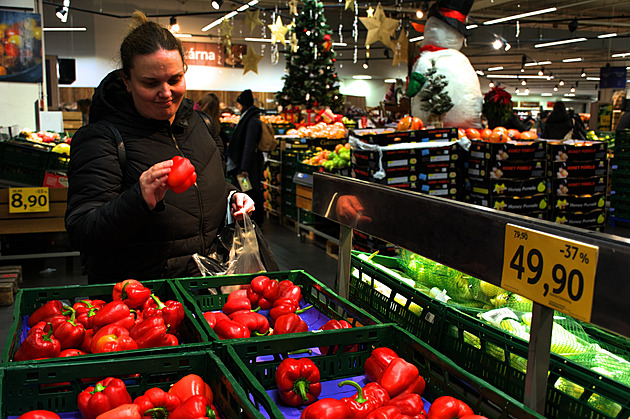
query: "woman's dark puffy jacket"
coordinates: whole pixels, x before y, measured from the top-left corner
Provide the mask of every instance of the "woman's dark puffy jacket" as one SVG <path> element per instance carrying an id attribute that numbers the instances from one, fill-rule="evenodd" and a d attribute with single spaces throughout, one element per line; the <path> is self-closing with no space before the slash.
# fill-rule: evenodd
<path id="1" fill-rule="evenodd" d="M 105 77 L 95 92 L 90 114 L 90 124 L 77 131 L 72 140 L 69 175 L 68 205 L 66 213 L 66 228 L 72 243 L 87 259 L 86 267 L 90 283 L 115 282 L 129 277 L 140 280 L 189 276 L 198 272 L 192 256 L 195 252 L 205 256 L 226 218 L 228 195 L 235 187 L 225 182 L 222 156 L 205 123 L 193 109 L 193 103 L 185 98 L 177 112 L 173 123 L 145 118 L 136 111 L 131 97 L 116 70 Z M 142 197 L 138 179 L 141 174 L 156 163 L 170 159 L 177 155 L 187 157 L 195 167 L 198 176 L 196 185 L 180 195 L 169 190 L 154 210 L 150 210 Z M 121 132 L 126 152 L 126 166 L 121 169 L 114 134 L 101 120 L 109 121 Z"/>

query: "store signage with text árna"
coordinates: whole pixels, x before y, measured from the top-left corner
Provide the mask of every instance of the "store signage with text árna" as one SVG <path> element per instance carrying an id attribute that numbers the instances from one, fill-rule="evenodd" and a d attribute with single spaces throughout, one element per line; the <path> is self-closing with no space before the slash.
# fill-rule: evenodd
<path id="1" fill-rule="evenodd" d="M 49 203 L 49 189 L 46 187 L 32 187 L 28 188 L 9 188 L 9 213 L 24 213 L 45 212 L 49 212 L 50 208 Z"/>
<path id="2" fill-rule="evenodd" d="M 501 287 L 541 304 L 557 310 L 581 320 L 589 322 L 591 317 L 595 276 L 598 259 L 599 247 L 567 239 L 510 224 L 506 224 L 504 254 Z"/>
<path id="3" fill-rule="evenodd" d="M 189 42 L 182 43 L 186 57 L 186 61 L 187 65 L 200 66 L 227 67 L 234 68 L 243 68 L 242 57 L 246 52 L 246 45 L 238 44 L 231 45 L 230 54 L 226 55 L 223 47 L 217 43 Z"/>

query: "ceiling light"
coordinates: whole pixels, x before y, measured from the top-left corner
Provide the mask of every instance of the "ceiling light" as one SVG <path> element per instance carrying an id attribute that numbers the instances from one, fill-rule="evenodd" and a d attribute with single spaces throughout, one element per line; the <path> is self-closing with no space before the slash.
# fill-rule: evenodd
<path id="1" fill-rule="evenodd" d="M 581 58 L 577 58 L 563 59 L 562 62 L 566 63 L 575 62 L 579 62 L 583 61 L 583 58 L 579 57 Z"/>
<path id="2" fill-rule="evenodd" d="M 369 67 L 369 64 L 367 59 L 363 64 L 363 68 L 366 69 L 370 68 Z"/>
<path id="3" fill-rule="evenodd" d="M 466 29 L 470 30 L 468 29 L 474 29 L 478 27 L 478 25 L 476 24 L 470 24 L 472 25 L 468 25 L 467 24 Z"/>
<path id="4" fill-rule="evenodd" d="M 501 48 L 503 45 L 502 41 L 499 39 L 495 39 L 492 44 L 493 48 L 497 50 L 501 49 Z"/>
<path id="5" fill-rule="evenodd" d="M 420 41 L 424 39 L 424 36 L 421 36 L 417 37 L 410 39 L 409 40 L 410 44 L 412 42 L 415 42 Z"/>
<path id="6" fill-rule="evenodd" d="M 502 66 L 499 66 L 495 67 L 491 67 L 486 70 L 488 71 L 497 71 L 502 70 L 505 68 Z M 481 75 L 483 75 L 482 73 Z"/>
<path id="7" fill-rule="evenodd" d="M 368 75 L 353 75 L 353 79 L 360 80 L 368 80 L 372 79 L 372 76 Z"/>
<path id="8" fill-rule="evenodd" d="M 73 28 L 65 27 L 51 27 L 47 28 L 42 28 L 42 31 L 46 32 L 51 31 L 49 32 L 71 31 L 75 31 L 79 32 L 88 30 L 84 27 L 71 27 Z"/>
<path id="9" fill-rule="evenodd" d="M 476 70 L 476 74 L 481 75 L 479 76 L 484 76 L 484 72 L 481 70 Z"/>
<path id="10" fill-rule="evenodd" d="M 387 83 L 395 83 L 396 81 L 396 79 L 385 79 L 384 82 Z"/>
<path id="11" fill-rule="evenodd" d="M 420 10 L 417 10 L 416 13 L 416 18 L 418 19 L 422 19 L 424 16 L 424 12 Z"/>
<path id="12" fill-rule="evenodd" d="M 550 61 L 543 61 L 539 62 L 535 62 L 525 63 L 523 65 L 526 67 L 535 66 L 539 66 L 552 64 L 552 62 Z"/>
<path id="13" fill-rule="evenodd" d="M 560 80 L 559 84 L 560 86 L 564 86 L 565 82 L 562 80 Z"/>
<path id="14" fill-rule="evenodd" d="M 630 56 L 630 53 L 620 53 L 618 54 L 612 54 L 611 58 L 623 58 L 627 56 Z"/>
<path id="15" fill-rule="evenodd" d="M 211 4 L 212 6 L 215 10 L 219 10 L 223 3 L 223 0 L 212 0 Z"/>
<path id="16" fill-rule="evenodd" d="M 582 68 L 581 75 L 581 77 L 586 77 L 586 73 L 584 68 Z"/>
<path id="17" fill-rule="evenodd" d="M 521 75 L 501 74 L 493 74 L 492 77 L 494 78 L 515 79 L 521 80 L 522 79 L 547 79 L 547 76 L 529 75 Z"/>
<path id="18" fill-rule="evenodd" d="M 192 36 L 192 34 L 188 33 L 174 33 L 173 35 L 177 38 L 191 38 Z"/>
<path id="19" fill-rule="evenodd" d="M 518 93 L 516 94 L 520 93 L 520 91 L 518 87 L 515 89 L 515 93 Z"/>
<path id="20" fill-rule="evenodd" d="M 554 86 L 553 90 L 556 91 L 558 91 L 558 86 L 556 86 L 558 85 Z"/>
<path id="21" fill-rule="evenodd" d="M 551 93 L 541 93 L 541 96 L 548 97 L 553 96 L 553 94 Z"/>
<path id="22" fill-rule="evenodd" d="M 494 88 L 495 87 L 495 83 L 492 81 L 490 81 L 489 86 L 490 88 Z"/>
<path id="23" fill-rule="evenodd" d="M 586 80 L 589 81 L 600 81 L 600 77 L 586 77 Z"/>
<path id="24" fill-rule="evenodd" d="M 525 94 L 527 94 L 527 96 L 530 92 L 529 88 L 526 88 L 525 90 Z"/>
<path id="25" fill-rule="evenodd" d="M 573 92 L 571 93 L 575 92 L 575 87 L 571 87 L 570 92 Z"/>
<path id="26" fill-rule="evenodd" d="M 536 44 L 533 46 L 536 48 L 548 47 L 553 46 L 566 44 L 571 43 L 582 42 L 588 40 L 585 38 L 570 38 L 572 39 L 567 39 L 559 41 L 555 41 L 546 43 Z"/>
<path id="27" fill-rule="evenodd" d="M 527 81 L 526 80 L 522 80 L 521 83 L 521 85 L 526 86 L 527 85 Z"/>
<path id="28" fill-rule="evenodd" d="M 523 67 L 521 67 L 520 71 L 522 74 L 525 70 Z"/>
<path id="29" fill-rule="evenodd" d="M 174 16 L 170 18 L 170 23 L 169 28 L 172 33 L 178 33 L 180 30 L 180 26 L 177 22 L 176 16 L 175 18 Z"/>
<path id="30" fill-rule="evenodd" d="M 608 38 L 615 37 L 619 34 L 615 33 L 610 33 L 606 34 L 598 35 L 598 38 L 602 39 L 604 38 Z"/>
<path id="31" fill-rule="evenodd" d="M 540 76 L 544 75 L 544 69 L 540 69 L 538 72 L 539 77 Z"/>
<path id="32" fill-rule="evenodd" d="M 67 21 L 68 13 L 69 9 L 66 7 L 58 7 L 56 11 L 56 15 L 60 20 L 61 22 L 66 23 Z"/>
<path id="33" fill-rule="evenodd" d="M 509 43 L 505 42 L 505 46 L 504 47 L 505 51 L 509 51 L 511 49 L 511 45 Z"/>
<path id="34" fill-rule="evenodd" d="M 531 12 L 524 13 L 496 19 L 483 22 L 483 25 L 491 25 L 512 20 L 515 20 L 523 18 L 547 13 L 555 12 L 557 10 L 556 6 L 551 8 L 543 9 Z"/>

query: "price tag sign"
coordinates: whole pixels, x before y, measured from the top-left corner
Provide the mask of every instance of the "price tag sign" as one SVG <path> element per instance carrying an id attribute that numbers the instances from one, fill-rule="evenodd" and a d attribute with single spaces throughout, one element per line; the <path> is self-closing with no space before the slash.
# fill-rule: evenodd
<path id="1" fill-rule="evenodd" d="M 594 284 L 599 248 L 585 243 L 561 238 L 548 234 L 510 224 L 506 224 L 504 256 L 501 287 L 584 321 L 590 322 L 592 308 Z"/>
<path id="2" fill-rule="evenodd" d="M 46 212 L 50 211 L 49 200 L 49 188 L 45 187 L 33 187 L 29 188 L 9 188 L 9 213 L 23 213 Z"/>

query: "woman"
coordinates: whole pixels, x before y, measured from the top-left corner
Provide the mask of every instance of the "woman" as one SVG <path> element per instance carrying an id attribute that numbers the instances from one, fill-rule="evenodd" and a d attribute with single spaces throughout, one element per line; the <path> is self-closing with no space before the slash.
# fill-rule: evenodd
<path id="1" fill-rule="evenodd" d="M 212 93 L 208 93 L 201 98 L 196 106 L 200 110 L 204 112 L 212 118 L 216 122 L 216 126 L 220 127 L 221 104 L 216 94 Z M 229 141 L 229 139 L 225 133 L 219 128 L 219 135 L 222 141 L 225 148 L 227 148 Z"/>
<path id="2" fill-rule="evenodd" d="M 165 28 L 149 20 L 140 12 L 135 12 L 132 18 L 133 28 L 120 46 L 122 68 L 107 75 L 95 92 L 92 102 L 89 125 L 80 129 L 73 138 L 69 177 L 68 204 L 66 215 L 66 228 L 73 245 L 80 250 L 84 259 L 89 283 L 110 283 L 129 278 L 142 280 L 196 275 L 198 271 L 191 256 L 196 253 L 207 255 L 224 223 L 255 209 L 252 200 L 225 181 L 220 153 L 201 117 L 193 109 L 193 103 L 184 97 L 186 89 L 184 52 L 180 42 Z M 197 172 L 197 182 L 185 192 L 177 194 L 168 189 L 167 183 L 174 156 L 188 157 Z M 110 125 L 121 134 L 126 155 L 125 164 L 118 151 L 114 133 Z"/>
<path id="3" fill-rule="evenodd" d="M 561 101 L 554 103 L 553 111 L 549 115 L 543 126 L 542 139 L 563 139 L 573 128 L 573 122 L 566 109 L 565 104 Z"/>

